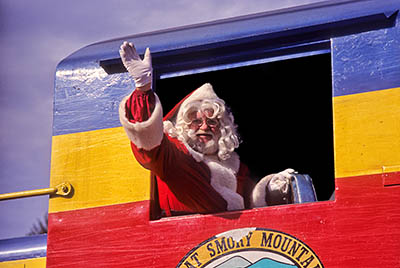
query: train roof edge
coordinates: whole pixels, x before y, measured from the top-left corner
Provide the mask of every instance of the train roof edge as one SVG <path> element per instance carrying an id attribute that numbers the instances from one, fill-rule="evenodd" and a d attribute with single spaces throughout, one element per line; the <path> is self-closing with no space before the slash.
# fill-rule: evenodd
<path id="1" fill-rule="evenodd" d="M 70 68 L 70 63 L 74 61 L 100 61 L 119 58 L 118 50 L 123 40 L 133 41 L 138 51 L 143 53 L 146 47 L 151 47 L 153 55 L 162 52 L 206 45 L 214 43 L 230 41 L 257 36 L 278 33 L 284 31 L 299 29 L 342 21 L 347 21 L 356 18 L 367 18 L 378 14 L 390 17 L 399 10 L 400 6 L 397 0 L 392 0 L 382 1 L 378 0 L 345 0 L 337 1 L 331 0 L 311 4 L 264 12 L 184 26 L 177 27 L 148 32 L 97 42 L 79 49 L 62 60 L 57 66 L 57 70 Z M 284 25 L 281 21 L 285 21 Z"/>

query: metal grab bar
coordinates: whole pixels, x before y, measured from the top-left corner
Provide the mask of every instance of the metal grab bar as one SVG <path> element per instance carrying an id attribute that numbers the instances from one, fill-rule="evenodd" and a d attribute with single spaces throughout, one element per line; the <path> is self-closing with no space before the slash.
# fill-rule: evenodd
<path id="1" fill-rule="evenodd" d="M 44 195 L 68 196 L 72 191 L 72 186 L 71 184 L 67 182 L 63 182 L 57 186 L 43 189 L 30 190 L 11 193 L 0 194 L 0 201 L 21 198 L 37 196 Z"/>

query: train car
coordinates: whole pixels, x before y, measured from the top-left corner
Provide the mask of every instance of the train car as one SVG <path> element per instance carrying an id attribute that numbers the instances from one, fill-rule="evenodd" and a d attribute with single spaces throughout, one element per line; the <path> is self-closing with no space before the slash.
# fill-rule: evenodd
<path id="1" fill-rule="evenodd" d="M 46 263 L 48 267 L 161 267 L 197 268 L 252 267 L 297 267 L 301 268 L 344 267 L 400 267 L 400 81 L 400 2 L 395 0 L 371 0 L 349 1 L 331 1 L 125 37 L 98 43 L 82 48 L 65 59 L 58 65 L 55 79 L 54 110 L 50 186 L 69 181 L 73 190 L 67 197 L 50 197 Z M 164 217 L 157 208 L 157 193 L 153 175 L 135 160 L 127 137 L 119 121 L 118 110 L 120 101 L 135 89 L 134 83 L 124 67 L 118 52 L 123 41 L 133 42 L 140 53 L 151 47 L 154 71 L 153 86 L 167 112 L 186 95 L 204 83 L 210 82 L 219 96 L 231 107 L 243 141 L 237 152 L 256 178 L 290 167 L 312 179 L 314 185 L 299 186 L 300 190 L 311 189 L 316 192 L 316 198 L 289 204 L 210 214 L 199 214 Z M 0 265 L 7 265 L 8 259 Z"/>

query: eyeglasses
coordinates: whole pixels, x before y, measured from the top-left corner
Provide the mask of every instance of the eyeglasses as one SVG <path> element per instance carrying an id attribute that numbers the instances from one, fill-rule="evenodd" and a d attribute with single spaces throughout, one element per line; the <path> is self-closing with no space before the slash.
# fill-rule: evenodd
<path id="1" fill-rule="evenodd" d="M 216 119 L 205 118 L 205 123 L 211 128 L 216 127 L 219 123 L 220 122 Z M 204 122 L 204 120 L 200 118 L 197 118 L 192 121 L 190 125 L 193 127 L 198 128 L 202 126 Z"/>

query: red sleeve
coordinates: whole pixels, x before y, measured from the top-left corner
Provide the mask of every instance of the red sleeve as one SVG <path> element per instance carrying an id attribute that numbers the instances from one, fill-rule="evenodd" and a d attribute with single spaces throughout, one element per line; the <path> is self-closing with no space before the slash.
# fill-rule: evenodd
<path id="1" fill-rule="evenodd" d="M 155 102 L 156 102 L 154 93 L 152 90 L 144 91 L 138 90 L 136 89 L 131 95 L 128 99 L 125 105 L 126 111 L 126 117 L 131 123 L 142 122 L 147 120 L 151 115 L 154 110 L 155 106 Z"/>
<path id="2" fill-rule="evenodd" d="M 248 168 L 245 164 L 241 163 L 240 166 L 237 176 L 237 184 L 238 182 L 237 188 L 237 192 L 244 197 L 245 208 L 250 208 L 251 206 L 251 194 L 253 189 L 255 185 L 255 182 L 251 179 L 250 174 L 250 172 Z"/>
<path id="3" fill-rule="evenodd" d="M 209 168 L 205 163 L 196 161 L 188 152 L 185 146 L 177 140 L 164 135 L 161 145 L 149 151 L 139 149 L 132 143 L 132 150 L 138 162 L 155 173 L 159 178 L 168 185 L 168 189 L 162 189 L 168 192 L 159 193 L 160 197 L 165 196 L 168 200 L 160 200 L 160 205 L 162 209 L 167 209 L 199 213 L 210 213 L 226 211 L 227 203 L 217 191 L 211 186 L 210 181 L 211 174 Z"/>
<path id="4" fill-rule="evenodd" d="M 131 142 L 132 150 L 138 162 L 144 167 L 152 171 L 161 180 L 167 185 L 160 194 L 160 206 L 164 209 L 169 210 L 176 210 L 200 213 L 210 213 L 224 211 L 226 210 L 227 204 L 220 194 L 210 185 L 210 170 L 206 164 L 195 161 L 182 143 L 177 140 L 164 135 L 163 139 L 160 145 L 149 151 L 137 148 L 135 144 Z M 155 94 L 151 91 L 144 91 L 135 90 L 128 99 L 125 104 L 126 118 L 132 123 L 142 122 L 148 120 L 154 110 L 156 101 Z"/>

